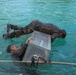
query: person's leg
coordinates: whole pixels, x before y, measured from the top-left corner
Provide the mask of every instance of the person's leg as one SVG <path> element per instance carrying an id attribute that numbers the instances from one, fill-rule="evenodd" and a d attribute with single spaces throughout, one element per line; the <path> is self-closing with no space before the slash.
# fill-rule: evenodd
<path id="1" fill-rule="evenodd" d="M 20 30 L 16 30 L 10 33 L 4 34 L 3 33 L 3 38 L 6 39 L 10 38 L 19 37 L 22 35 L 32 33 L 34 31 L 31 31 L 31 30 L 27 28 L 25 33 L 24 34 L 24 29 Z"/>
<path id="2" fill-rule="evenodd" d="M 23 35 L 23 30 L 16 30 L 10 33 L 4 34 L 3 35 L 4 40 L 5 39 L 17 37 L 20 37 L 20 35 Z"/>
<path id="3" fill-rule="evenodd" d="M 39 31 L 41 27 L 42 23 L 37 20 L 33 21 L 30 23 L 30 24 L 23 28 L 20 28 L 20 29 L 16 27 L 13 25 L 11 25 L 11 28 L 15 30 L 15 31 L 11 33 L 3 34 L 3 38 L 5 39 L 9 38 L 20 37 L 22 35 L 31 33 L 35 30 Z M 18 30 L 17 31 L 17 29 L 18 29 Z"/>
<path id="4" fill-rule="evenodd" d="M 40 31 L 41 31 L 43 24 L 43 23 L 37 20 L 35 20 L 33 21 L 25 27 L 24 26 L 23 32 L 24 30 L 24 34 L 25 34 L 35 31 L 33 30 Z"/>
<path id="5" fill-rule="evenodd" d="M 7 33 L 9 33 L 10 29 L 17 30 L 22 30 L 23 29 L 25 33 L 25 34 L 29 32 L 30 31 L 34 31 L 32 30 L 36 29 L 36 25 L 40 25 L 40 22 L 37 20 L 35 20 L 33 21 L 25 27 L 24 28 L 16 25 L 11 24 L 7 24 Z"/>
<path id="6" fill-rule="evenodd" d="M 10 29 L 16 30 L 20 30 L 24 28 L 21 27 L 16 25 L 11 24 L 7 24 L 7 33 L 9 33 Z"/>
<path id="7" fill-rule="evenodd" d="M 30 29 L 32 28 L 26 26 L 26 28 L 18 30 L 14 30 L 13 32 L 5 34 L 3 34 L 3 38 L 6 39 L 10 38 L 19 37 L 22 35 L 32 33 L 34 31 Z M 26 31 L 26 32 L 25 33 L 25 31 Z"/>

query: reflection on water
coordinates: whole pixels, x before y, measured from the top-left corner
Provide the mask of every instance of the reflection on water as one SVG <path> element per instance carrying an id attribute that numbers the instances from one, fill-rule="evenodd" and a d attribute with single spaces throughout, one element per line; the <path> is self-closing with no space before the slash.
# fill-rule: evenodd
<path id="1" fill-rule="evenodd" d="M 1 73 L 3 73 L 3 72 L 9 75 L 13 74 L 12 75 L 15 74 L 15 75 L 25 75 L 25 74 L 28 74 L 28 75 L 41 75 L 37 72 L 36 71 L 30 70 L 30 66 L 29 66 L 30 64 L 25 64 L 25 63 L 0 63 L 0 65 L 2 65 L 2 68 L 0 68 L 0 75 L 1 75 Z M 5 66 L 7 66 L 5 67 Z M 6 68 L 6 67 L 8 67 Z"/>

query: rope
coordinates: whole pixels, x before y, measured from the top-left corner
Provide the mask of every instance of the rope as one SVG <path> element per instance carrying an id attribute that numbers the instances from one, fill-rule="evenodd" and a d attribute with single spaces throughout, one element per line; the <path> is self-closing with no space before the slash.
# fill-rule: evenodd
<path id="1" fill-rule="evenodd" d="M 31 63 L 31 61 L 19 61 L 7 60 L 0 60 L 0 63 L 4 63 L 2 62 L 7 63 L 9 63 L 7 62 L 12 63 L 12 62 L 15 63 L 13 62 L 18 63 Z M 45 62 L 39 61 L 40 64 L 43 64 Z"/>
<path id="2" fill-rule="evenodd" d="M 31 63 L 31 61 L 18 61 L 6 60 L 0 60 L 0 63 L 7 63 L 5 62 L 13 63 L 11 62 L 20 63 Z M 63 62 L 52 62 L 48 64 L 54 64 L 67 65 L 76 66 L 76 63 Z M 39 62 L 39 64 L 46 64 L 43 62 Z"/>
<path id="3" fill-rule="evenodd" d="M 76 66 L 76 63 L 72 63 L 66 62 L 51 62 L 51 64 L 55 64 L 64 65 Z"/>

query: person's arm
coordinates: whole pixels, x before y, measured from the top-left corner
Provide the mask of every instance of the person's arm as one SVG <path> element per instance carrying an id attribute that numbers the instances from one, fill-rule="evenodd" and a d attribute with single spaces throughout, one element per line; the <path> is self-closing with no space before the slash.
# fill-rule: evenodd
<path id="1" fill-rule="evenodd" d="M 28 44 L 30 40 L 35 40 L 35 38 L 31 37 L 29 38 L 28 39 L 25 43 Z"/>
<path id="2" fill-rule="evenodd" d="M 17 52 L 17 56 L 21 57 L 24 56 L 25 53 L 27 48 L 28 44 L 23 44 L 19 50 Z"/>
<path id="3" fill-rule="evenodd" d="M 30 37 L 22 46 L 18 51 L 18 56 L 23 56 L 25 54 L 28 44 L 30 40 L 34 40 L 34 38 Z"/>
<path id="4" fill-rule="evenodd" d="M 52 42 L 58 37 L 58 33 L 54 33 L 56 34 L 51 35 L 51 42 Z"/>

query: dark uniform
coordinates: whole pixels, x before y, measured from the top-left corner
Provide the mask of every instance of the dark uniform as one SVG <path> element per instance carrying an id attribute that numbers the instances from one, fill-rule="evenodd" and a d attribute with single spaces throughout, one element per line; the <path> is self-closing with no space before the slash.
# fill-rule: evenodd
<path id="1" fill-rule="evenodd" d="M 51 35 L 51 39 L 53 43 L 54 39 L 56 39 L 56 37 L 58 37 L 60 32 L 62 32 L 62 30 L 57 27 L 57 26 L 50 23 L 43 23 L 37 20 L 34 21 L 33 20 L 30 24 L 23 28 L 24 27 L 15 26 L 17 25 L 8 24 L 7 27 L 7 34 L 3 34 L 3 38 L 5 39 L 9 38 L 20 37 L 22 35 L 32 33 L 34 30 L 39 31 L 44 33 L 49 34 Z M 10 28 L 14 30 L 14 32 L 8 33 L 10 29 Z M 66 35 L 66 32 L 63 33 Z"/>
<path id="2" fill-rule="evenodd" d="M 22 60 L 27 48 L 28 44 L 23 44 L 21 48 L 16 51 L 18 52 L 12 53 L 12 55 L 14 58 L 12 59 L 18 60 Z"/>

